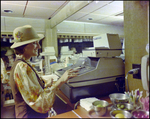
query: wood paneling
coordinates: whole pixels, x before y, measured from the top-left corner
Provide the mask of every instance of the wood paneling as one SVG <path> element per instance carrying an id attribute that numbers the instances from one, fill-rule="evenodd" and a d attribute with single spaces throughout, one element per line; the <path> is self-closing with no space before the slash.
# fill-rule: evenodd
<path id="1" fill-rule="evenodd" d="M 145 55 L 147 54 L 145 49 L 146 45 L 148 42 L 148 8 L 149 2 L 147 1 L 124 1 L 124 27 L 125 45 L 125 73 L 126 75 L 128 71 L 132 69 L 132 64 L 141 64 L 141 58 Z M 132 74 L 128 75 L 129 89 L 130 91 L 133 90 L 137 89 L 142 90 L 144 91 L 144 95 L 145 97 L 145 92 L 143 88 L 142 85 L 142 83 L 140 79 L 134 79 L 133 76 Z"/>

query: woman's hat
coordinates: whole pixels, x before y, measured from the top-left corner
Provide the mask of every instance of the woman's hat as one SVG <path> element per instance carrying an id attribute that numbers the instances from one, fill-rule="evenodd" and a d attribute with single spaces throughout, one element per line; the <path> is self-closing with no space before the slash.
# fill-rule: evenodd
<path id="1" fill-rule="evenodd" d="M 5 55 L 5 56 L 9 56 L 14 54 L 14 52 L 10 49 L 8 49 Z"/>
<path id="2" fill-rule="evenodd" d="M 15 29 L 14 28 L 13 34 L 14 40 L 11 41 L 15 43 L 9 48 L 14 48 L 27 44 L 40 40 L 44 38 L 44 35 L 42 34 L 37 34 L 33 28 L 31 27 L 33 26 L 28 25 L 24 25 L 26 26 L 18 27 Z"/>

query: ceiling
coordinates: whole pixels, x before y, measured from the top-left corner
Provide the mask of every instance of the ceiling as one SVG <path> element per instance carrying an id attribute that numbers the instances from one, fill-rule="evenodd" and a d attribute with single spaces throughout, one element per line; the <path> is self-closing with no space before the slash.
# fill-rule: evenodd
<path id="1" fill-rule="evenodd" d="M 23 18 L 29 18 L 38 19 L 42 20 L 47 19 L 54 17 L 57 13 L 69 3 L 69 1 L 30 1 L 26 0 L 28 1 L 1 1 L 1 26 L 6 26 L 6 20 L 5 18 L 9 17 L 22 19 Z M 123 1 L 94 1 L 92 2 L 91 2 L 86 6 L 81 9 L 77 12 L 70 16 L 66 19 L 67 21 L 86 22 L 103 24 L 116 25 L 123 26 L 124 19 L 123 14 Z M 9 9 L 13 11 L 12 13 L 6 13 L 3 11 L 7 9 Z M 87 20 L 88 18 L 92 18 L 92 20 Z M 83 1 L 79 1 L 77 2 L 81 2 Z M 20 22 L 16 23 L 19 24 L 19 23 Z"/>

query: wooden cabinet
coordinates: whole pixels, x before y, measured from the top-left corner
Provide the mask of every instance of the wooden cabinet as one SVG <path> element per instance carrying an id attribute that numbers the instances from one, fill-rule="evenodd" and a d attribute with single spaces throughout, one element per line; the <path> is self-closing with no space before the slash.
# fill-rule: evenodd
<path id="1" fill-rule="evenodd" d="M 64 113 L 75 109 L 74 108 L 75 103 L 71 103 L 67 97 L 60 91 L 62 90 L 59 90 L 58 92 L 57 90 L 55 102 L 53 106 L 53 108 L 56 112 L 58 114 Z"/>
<path id="2" fill-rule="evenodd" d="M 12 105 L 15 105 L 15 103 L 14 103 L 14 99 L 13 99 L 12 92 L 10 86 L 8 86 L 8 84 L 3 84 L 3 85 L 6 85 L 4 86 L 4 94 L 3 94 L 3 98 L 4 98 L 4 104 L 3 104 L 3 107 L 12 106 Z M 6 86 L 7 85 L 7 86 Z"/>

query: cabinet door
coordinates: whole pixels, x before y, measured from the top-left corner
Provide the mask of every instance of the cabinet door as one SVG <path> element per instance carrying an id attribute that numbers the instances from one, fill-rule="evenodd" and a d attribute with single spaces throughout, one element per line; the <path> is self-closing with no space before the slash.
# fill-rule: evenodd
<path id="1" fill-rule="evenodd" d="M 66 101 L 64 101 L 57 96 L 56 95 L 55 101 L 53 107 L 53 108 L 56 112 L 58 114 L 64 113 L 69 111 L 73 110 L 73 107 L 72 109 Z"/>

